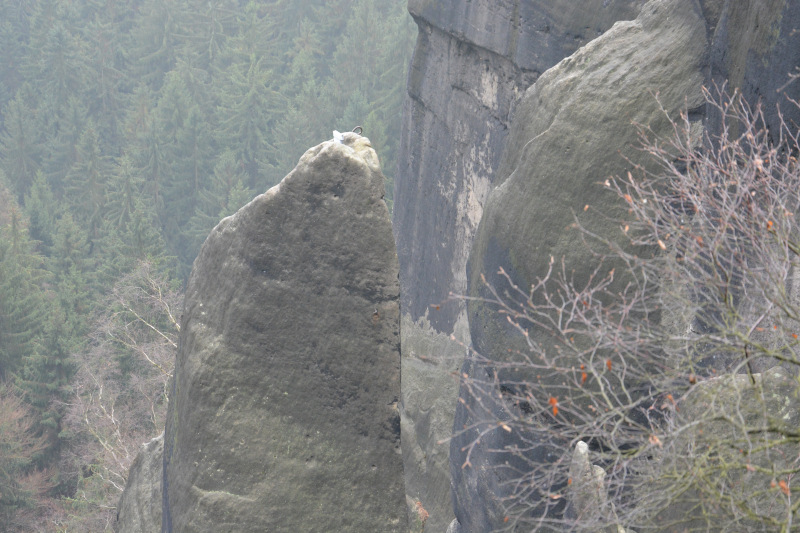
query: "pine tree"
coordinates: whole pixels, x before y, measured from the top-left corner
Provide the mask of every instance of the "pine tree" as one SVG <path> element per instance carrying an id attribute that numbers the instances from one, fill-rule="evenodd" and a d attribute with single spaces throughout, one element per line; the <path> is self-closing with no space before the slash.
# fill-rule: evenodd
<path id="1" fill-rule="evenodd" d="M 130 221 L 135 207 L 135 203 L 142 195 L 144 184 L 144 180 L 134 167 L 132 159 L 125 153 L 113 165 L 109 181 L 105 218 L 115 230 L 119 230 L 127 225 Z"/>
<path id="2" fill-rule="evenodd" d="M 24 393 L 26 401 L 34 408 L 36 423 L 34 427 L 36 434 L 46 437 L 46 447 L 40 459 L 40 464 L 45 464 L 54 458 L 60 444 L 61 419 L 69 392 L 68 387 L 71 378 L 76 370 L 70 354 L 79 347 L 81 342 L 64 311 L 57 305 L 52 305 L 44 321 L 42 334 L 37 340 L 32 351 L 23 359 L 23 370 L 17 375 L 16 387 Z"/>
<path id="3" fill-rule="evenodd" d="M 56 230 L 57 221 L 62 208 L 59 206 L 44 174 L 40 171 L 38 172 L 29 192 L 25 197 L 24 210 L 29 222 L 28 228 L 30 237 L 39 243 L 39 248 L 42 253 L 47 255 L 52 247 Z"/>
<path id="4" fill-rule="evenodd" d="M 199 106 L 194 102 L 181 77 L 174 72 L 169 74 L 163 88 L 156 112 L 159 137 L 162 141 L 162 152 L 165 163 L 164 172 L 169 178 L 165 180 L 162 191 L 165 205 L 169 205 L 170 209 L 160 212 L 161 225 L 171 251 L 181 257 L 187 265 L 191 263 L 194 257 L 189 251 L 183 236 L 187 224 L 194 212 L 200 190 L 205 185 L 210 173 L 210 160 L 212 153 L 211 140 L 207 127 L 207 121 Z"/>
<path id="5" fill-rule="evenodd" d="M 85 59 L 80 50 L 85 47 L 80 38 L 69 29 L 63 19 L 58 19 L 48 28 L 44 30 L 44 41 L 38 51 L 35 80 L 37 86 L 42 92 L 41 110 L 44 123 L 49 130 L 57 131 L 59 120 L 66 108 L 69 97 L 83 94 L 84 82 L 87 78 L 88 70 L 85 63 Z"/>
<path id="6" fill-rule="evenodd" d="M 41 331 L 47 307 L 47 301 L 41 285 L 48 275 L 42 268 L 43 258 L 32 251 L 32 246 L 25 233 L 24 222 L 18 207 L 12 205 L 9 225 L 0 229 L 0 379 L 6 379 L 20 369 L 24 358 L 33 352 L 34 346 Z"/>
<path id="7" fill-rule="evenodd" d="M 3 111 L 4 131 L 0 132 L 0 158 L 6 175 L 15 193 L 21 199 L 28 190 L 34 179 L 40 164 L 40 158 L 41 148 L 35 128 L 35 117 L 24 101 L 22 95 L 18 94 L 6 107 Z"/>
<path id="8" fill-rule="evenodd" d="M 262 171 L 275 163 L 274 152 L 268 141 L 270 137 L 270 131 L 274 125 L 274 118 L 281 106 L 282 98 L 270 88 L 271 74 L 264 68 L 262 60 L 253 55 L 247 65 L 233 65 L 229 70 L 229 85 L 222 90 L 217 114 L 225 145 L 234 150 L 244 164 L 247 179 L 246 186 L 258 189 L 262 187 Z"/>
<path id="9" fill-rule="evenodd" d="M 231 0 L 189 0 L 188 5 L 189 16 L 185 38 L 183 39 L 184 45 L 181 50 L 181 55 L 186 58 L 193 58 L 195 64 L 199 69 L 210 70 L 212 65 L 219 57 L 227 46 L 229 37 L 235 32 L 237 24 L 237 16 L 239 8 L 236 1 Z"/>
<path id="10" fill-rule="evenodd" d="M 96 238 L 99 234 L 106 198 L 106 189 L 110 168 L 108 158 L 102 155 L 97 134 L 94 125 L 90 122 L 82 134 L 78 144 L 76 161 L 67 174 L 65 180 L 65 195 L 68 204 L 78 220 L 86 225 L 90 238 Z"/>
<path id="11" fill-rule="evenodd" d="M 50 133 L 45 145 L 42 167 L 52 188 L 57 194 L 62 195 L 66 175 L 76 162 L 78 158 L 78 146 L 81 136 L 88 126 L 88 112 L 83 99 L 75 95 L 71 95 L 68 99 L 67 104 L 59 121 L 57 130 Z"/>
<path id="12" fill-rule="evenodd" d="M 81 33 L 87 44 L 88 55 L 86 59 L 87 79 L 85 90 L 85 100 L 89 106 L 89 114 L 94 119 L 101 141 L 101 145 L 105 153 L 116 153 L 121 142 L 122 126 L 125 110 L 125 86 L 128 81 L 129 71 L 125 48 L 130 45 L 127 35 L 121 31 L 124 24 L 131 23 L 127 19 L 130 15 L 119 13 L 115 15 L 113 9 L 97 9 Z"/>
<path id="13" fill-rule="evenodd" d="M 209 233 L 222 218 L 236 212 L 239 208 L 252 199 L 253 191 L 244 185 L 246 176 L 234 153 L 229 150 L 221 155 L 215 165 L 210 187 L 201 191 L 199 205 L 189 224 L 188 234 L 191 241 L 192 254 L 196 255 Z"/>
<path id="14" fill-rule="evenodd" d="M 130 52 L 130 58 L 132 62 L 132 74 L 135 79 L 145 83 L 152 90 L 158 90 L 163 82 L 164 74 L 168 72 L 174 68 L 182 34 L 181 21 L 187 20 L 188 16 L 183 9 L 183 2 L 178 2 L 171 0 L 145 0 L 139 9 L 141 15 L 132 31 L 133 46 Z"/>

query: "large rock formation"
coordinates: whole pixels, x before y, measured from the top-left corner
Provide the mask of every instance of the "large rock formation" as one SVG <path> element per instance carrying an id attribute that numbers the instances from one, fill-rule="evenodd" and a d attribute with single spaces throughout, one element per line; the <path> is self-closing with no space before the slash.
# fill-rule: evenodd
<path id="1" fill-rule="evenodd" d="M 154 533 L 161 529 L 162 503 L 163 443 L 163 434 L 142 445 L 137 456 L 129 470 L 126 486 L 118 505 L 115 529 L 116 533 Z"/>
<path id="2" fill-rule="evenodd" d="M 623 174 L 630 164 L 642 160 L 645 155 L 635 150 L 638 135 L 633 123 L 649 124 L 658 135 L 669 127 L 661 108 L 675 118 L 681 108 L 698 109 L 704 102 L 701 91 L 707 32 L 698 2 L 686 0 L 658 0 L 647 4 L 635 21 L 620 23 L 542 75 L 519 102 L 495 187 L 487 202 L 469 262 L 471 291 L 474 296 L 487 297 L 481 275 L 494 287 L 506 287 L 498 271 L 502 266 L 519 286 L 528 287 L 546 271 L 551 257 L 564 258 L 578 287 L 588 280 L 598 263 L 582 245 L 576 230 L 570 229 L 578 212 L 583 224 L 602 235 L 620 234 L 612 215 L 619 201 L 601 185 L 607 176 Z M 525 460 L 510 454 L 496 454 L 506 446 L 523 446 L 526 439 L 536 442 L 539 437 L 499 431 L 472 448 L 470 460 L 474 468 L 463 468 L 468 446 L 476 436 L 472 430 L 455 436 L 450 446 L 456 516 L 466 532 L 490 531 L 503 525 L 506 513 L 503 501 L 515 487 L 507 482 L 520 475 L 517 468 L 505 468 L 505 463 L 524 468 Z M 518 335 L 494 306 L 477 300 L 470 305 L 470 330 L 476 351 L 493 359 L 504 359 L 509 353 L 526 349 L 526 338 Z M 495 391 L 463 387 L 456 415 L 456 431 L 477 422 L 474 406 L 485 405 L 497 395 Z M 543 436 L 541 445 L 529 449 L 527 461 L 553 461 L 559 456 Z M 481 382 L 488 379 L 481 366 L 472 366 L 470 375 Z M 563 398 L 568 392 L 537 389 L 539 393 Z M 496 409 L 476 416 L 513 416 Z M 544 383 L 560 386 L 560 379 L 541 376 Z"/>
<path id="3" fill-rule="evenodd" d="M 295 168 L 283 181 L 220 223 L 209 236 L 197 258 L 187 288 L 180 343 L 164 439 L 164 486 L 162 532 L 258 532 L 267 531 L 340 532 L 407 531 L 403 490 L 398 403 L 400 393 L 399 284 L 395 250 L 377 157 L 366 138 L 347 132 L 342 142 L 328 141 L 308 150 Z"/>
<path id="4" fill-rule="evenodd" d="M 643 0 L 492 0 L 410 0 L 409 10 L 419 26 L 419 36 L 409 75 L 397 179 L 395 183 L 394 225 L 400 263 L 403 315 L 403 448 L 408 505 L 413 517 L 417 501 L 429 512 L 425 531 L 444 531 L 452 519 L 447 445 L 439 443 L 451 433 L 457 386 L 453 374 L 460 366 L 469 337 L 465 308 L 459 300 L 448 301 L 450 293 L 467 293 L 466 262 L 496 172 L 516 99 L 546 70 L 584 44 L 606 31 L 615 21 L 635 18 Z"/>
<path id="5" fill-rule="evenodd" d="M 583 226 L 600 235 L 623 237 L 614 214 L 621 207 L 617 195 L 603 185 L 608 176 L 623 175 L 636 164 L 643 164 L 649 156 L 638 149 L 638 131 L 634 124 L 647 124 L 655 136 L 668 134 L 672 130 L 665 114 L 677 119 L 680 110 L 701 110 L 705 102 L 701 91 L 707 38 L 699 4 L 694 0 L 658 0 L 647 4 L 636 21 L 622 22 L 542 75 L 520 101 L 494 190 L 488 199 L 469 262 L 471 291 L 477 296 L 489 296 L 481 280 L 483 275 L 492 286 L 502 288 L 505 282 L 497 271 L 502 267 L 516 284 L 526 288 L 547 271 L 551 257 L 564 260 L 577 287 L 586 283 L 598 264 L 591 251 L 581 244 L 579 233 L 573 226 L 577 215 Z M 504 317 L 498 317 L 496 306 L 477 301 L 470 304 L 470 331 L 477 352 L 494 358 L 509 348 L 524 349 L 526 342 L 522 336 L 514 334 Z M 625 284 L 618 274 L 616 281 Z"/>
<path id="6" fill-rule="evenodd" d="M 703 82 L 730 80 L 729 89 L 738 88 L 753 102 L 762 95 L 768 102 L 785 101 L 780 89 L 800 57 L 798 5 L 792 2 L 657 0 L 646 3 L 636 21 L 620 23 L 539 77 L 517 105 L 504 154 L 493 181 L 495 186 L 486 202 L 469 261 L 469 295 L 487 297 L 481 274 L 495 287 L 506 286 L 498 271 L 501 266 L 519 287 L 528 287 L 545 272 L 551 257 L 565 260 L 572 279 L 579 287 L 598 263 L 581 245 L 576 231 L 570 229 L 576 214 L 584 226 L 605 237 L 621 233 L 613 221 L 619 201 L 601 185 L 607 176 L 624 174 L 632 164 L 644 162 L 644 155 L 634 150 L 637 145 L 635 123 L 648 125 L 656 136 L 670 133 L 664 114 L 674 117 L 684 109 L 699 126 L 706 112 L 700 90 Z M 522 436 L 499 431 L 497 436 L 484 436 L 468 457 L 473 468 L 464 468 L 468 444 L 475 438 L 474 432 L 461 433 L 451 442 L 451 465 L 454 481 L 455 512 L 463 532 L 489 531 L 504 525 L 502 498 L 508 495 L 515 457 L 491 452 L 526 441 L 531 461 L 548 461 L 548 440 L 535 447 L 536 435 Z M 470 305 L 469 329 L 474 347 L 494 361 L 526 346 L 526 340 L 513 332 L 505 316 L 498 315 L 496 309 L 477 301 Z M 495 401 L 499 390 L 476 391 L 465 386 L 461 390 L 454 428 L 458 430 L 475 422 L 476 405 L 495 420 L 504 420 L 508 406 Z M 480 365 L 464 368 L 470 379 L 487 380 Z M 550 390 L 545 376 L 540 394 L 563 397 Z M 710 129 L 716 127 L 712 116 L 707 123 Z M 790 89 L 797 98 L 797 84 Z M 618 273 L 614 281 L 624 284 Z"/>

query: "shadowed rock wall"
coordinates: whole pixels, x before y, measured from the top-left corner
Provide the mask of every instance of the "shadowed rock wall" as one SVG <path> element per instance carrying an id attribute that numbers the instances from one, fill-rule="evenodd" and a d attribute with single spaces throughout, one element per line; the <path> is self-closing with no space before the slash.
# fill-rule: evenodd
<path id="1" fill-rule="evenodd" d="M 486 199 L 494 180 L 516 100 L 547 69 L 585 43 L 606 31 L 615 21 L 635 18 L 643 1 L 637 0 L 411 0 L 408 7 L 420 30 L 408 80 L 408 95 L 405 104 L 398 174 L 395 182 L 393 222 L 400 264 L 403 318 L 403 448 L 407 499 L 412 517 L 417 501 L 429 512 L 425 531 L 444 532 L 452 518 L 447 444 L 438 443 L 450 436 L 458 385 L 452 374 L 459 369 L 469 338 L 465 308 L 461 301 L 447 301 L 451 292 L 462 296 L 467 291 L 466 262 Z"/>

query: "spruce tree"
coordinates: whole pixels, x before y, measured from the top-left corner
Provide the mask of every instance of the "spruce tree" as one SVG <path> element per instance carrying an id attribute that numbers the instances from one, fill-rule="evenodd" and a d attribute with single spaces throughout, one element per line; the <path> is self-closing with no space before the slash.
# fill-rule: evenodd
<path id="1" fill-rule="evenodd" d="M 24 101 L 22 94 L 18 94 L 15 98 L 11 100 L 3 111 L 3 120 L 4 128 L 0 133 L 0 160 L 10 185 L 20 200 L 28 190 L 34 179 L 40 164 L 41 148 L 35 126 L 35 114 Z"/>
<path id="2" fill-rule="evenodd" d="M 25 232 L 24 221 L 18 207 L 11 205 L 10 220 L 8 225 L 0 229 L 0 379 L 8 379 L 20 370 L 24 359 L 33 352 L 36 341 L 41 333 L 48 306 L 48 302 L 42 286 L 47 277 L 46 271 L 42 268 L 44 258 L 32 251 L 32 245 Z"/>
<path id="3" fill-rule="evenodd" d="M 76 161 L 67 174 L 65 180 L 65 196 L 70 207 L 78 220 L 85 224 L 91 238 L 98 237 L 105 205 L 107 181 L 110 173 L 110 166 L 108 158 L 101 153 L 98 136 L 94 126 L 90 121 L 82 134 L 77 147 Z"/>
<path id="4" fill-rule="evenodd" d="M 50 252 L 56 232 L 57 221 L 62 209 L 58 203 L 44 174 L 42 171 L 38 172 L 29 192 L 25 197 L 24 210 L 29 222 L 28 232 L 31 238 L 38 243 L 40 251 L 46 255 Z"/>

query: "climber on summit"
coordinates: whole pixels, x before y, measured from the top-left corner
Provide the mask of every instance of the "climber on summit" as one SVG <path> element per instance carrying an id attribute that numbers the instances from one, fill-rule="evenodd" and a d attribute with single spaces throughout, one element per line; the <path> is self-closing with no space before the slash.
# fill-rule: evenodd
<path id="1" fill-rule="evenodd" d="M 333 140 L 339 143 L 343 143 L 344 138 L 344 134 L 337 130 L 333 130 Z M 362 126 L 357 126 L 351 131 L 361 137 L 363 130 Z"/>

